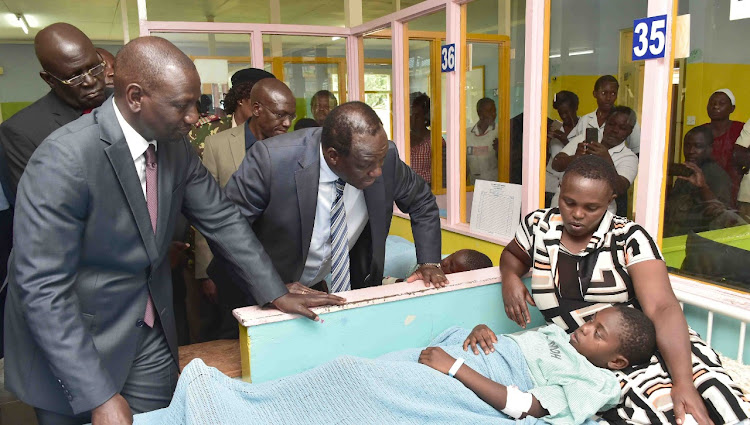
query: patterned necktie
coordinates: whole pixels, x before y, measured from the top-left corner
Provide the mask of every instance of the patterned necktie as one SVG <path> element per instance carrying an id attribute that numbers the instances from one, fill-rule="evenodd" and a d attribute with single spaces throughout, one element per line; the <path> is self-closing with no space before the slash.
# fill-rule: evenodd
<path id="1" fill-rule="evenodd" d="M 145 172 L 146 176 L 146 195 L 147 207 L 154 233 L 156 233 L 158 204 L 157 179 L 157 166 L 155 146 L 150 143 L 145 153 L 145 158 L 146 168 Z M 153 327 L 155 321 L 156 313 L 152 298 L 149 291 L 143 322 L 150 327 Z"/>
<path id="2" fill-rule="evenodd" d="M 332 269 L 332 279 L 331 292 L 335 293 L 339 292 L 351 290 L 349 263 L 348 240 L 346 216 L 344 205 L 343 194 L 345 183 L 343 180 L 339 179 L 335 182 L 336 196 L 331 209 L 331 235 L 330 239 L 331 247 Z"/>

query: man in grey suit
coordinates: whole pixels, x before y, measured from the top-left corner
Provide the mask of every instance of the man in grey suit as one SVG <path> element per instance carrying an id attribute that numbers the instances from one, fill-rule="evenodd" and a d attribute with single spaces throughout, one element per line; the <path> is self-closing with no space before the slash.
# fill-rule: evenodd
<path id="1" fill-rule="evenodd" d="M 11 181 L 11 188 L 14 194 L 20 178 L 31 155 L 41 142 L 55 130 L 80 117 L 83 113 L 101 105 L 105 101 L 104 61 L 88 37 L 76 27 L 66 23 L 55 23 L 41 30 L 35 37 L 34 48 L 42 69 L 39 75 L 51 89 L 48 94 L 17 113 L 0 125 L 0 142 L 5 150 L 8 162 Z"/>
<path id="2" fill-rule="evenodd" d="M 394 201 L 402 211 L 409 213 L 420 267 L 409 280 L 421 279 L 436 286 L 446 286 L 447 280 L 440 269 L 441 235 L 438 206 L 428 184 L 400 159 L 393 143 L 388 141 L 381 122 L 372 108 L 361 102 L 350 102 L 339 106 L 328 115 L 322 128 L 306 129 L 258 141 L 248 152 L 238 171 L 230 178 L 225 188 L 226 195 L 236 203 L 255 231 L 284 282 L 298 282 L 316 289 L 325 289 L 326 283 L 332 292 L 381 285 L 384 264 L 385 242 L 391 222 Z M 232 270 L 222 255 L 214 252 L 215 257 L 207 272 L 214 280 L 233 279 Z M 336 204 L 343 200 L 344 239 L 336 240 L 336 231 L 340 226 Z M 339 243 L 344 246 L 338 259 L 336 254 Z M 348 264 L 341 273 L 339 263 Z M 337 282 L 337 277 L 342 275 L 345 280 Z M 330 282 L 323 282 L 330 272 Z"/>
<path id="3" fill-rule="evenodd" d="M 168 251 L 178 212 L 182 212 L 209 240 L 213 249 L 228 259 L 244 285 L 261 303 L 271 303 L 280 310 L 317 318 L 307 307 L 342 302 L 324 294 L 302 295 L 289 293 L 249 226 L 203 166 L 185 136 L 198 117 L 196 103 L 200 95 L 200 79 L 192 61 L 169 42 L 157 37 L 141 37 L 128 43 L 116 57 L 115 96 L 96 111 L 54 132 L 34 153 L 19 184 L 14 229 L 17 243 L 11 256 L 5 319 L 5 383 L 21 400 L 35 407 L 40 424 L 78 424 L 92 421 L 94 425 L 131 423 L 132 414 L 168 406 L 177 378 L 177 350 Z"/>

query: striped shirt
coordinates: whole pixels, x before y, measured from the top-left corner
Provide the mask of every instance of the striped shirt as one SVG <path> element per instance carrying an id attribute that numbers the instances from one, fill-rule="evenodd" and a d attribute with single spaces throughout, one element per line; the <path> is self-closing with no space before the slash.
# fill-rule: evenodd
<path id="1" fill-rule="evenodd" d="M 632 281 L 627 271 L 628 267 L 643 261 L 663 259 L 658 247 L 653 240 L 641 226 L 625 218 L 606 213 L 585 249 L 577 253 L 570 252 L 561 243 L 563 221 L 558 208 L 536 210 L 526 216 L 516 231 L 515 241 L 531 257 L 532 269 L 532 295 L 537 306 L 548 322 L 556 324 L 569 333 L 575 330 L 597 312 L 613 304 L 629 304 L 640 308 L 636 300 Z"/>

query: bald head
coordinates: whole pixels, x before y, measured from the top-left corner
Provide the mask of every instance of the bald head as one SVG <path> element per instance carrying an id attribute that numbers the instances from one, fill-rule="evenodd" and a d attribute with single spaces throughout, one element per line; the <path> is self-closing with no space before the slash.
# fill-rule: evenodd
<path id="1" fill-rule="evenodd" d="M 201 94 L 200 78 L 194 64 L 186 55 L 170 42 L 165 39 L 157 37 L 141 37 L 131 41 L 119 51 L 115 63 L 115 101 L 119 110 L 131 126 L 148 140 L 170 140 L 181 139 L 198 119 L 197 102 Z"/>
<path id="2" fill-rule="evenodd" d="M 39 31 L 35 38 L 35 52 L 43 70 L 39 75 L 63 101 L 73 107 L 82 110 L 97 107 L 104 101 L 104 80 L 103 69 L 96 68 L 102 61 L 90 39 L 76 27 L 66 23 L 55 23 Z M 86 77 L 77 79 L 73 78 L 82 75 Z M 89 70 L 93 71 L 86 75 Z"/>
<path id="3" fill-rule="evenodd" d="M 256 138 L 261 140 L 281 134 L 286 133 L 296 117 L 296 100 L 288 86 L 278 79 L 272 78 L 266 78 L 256 82 L 250 93 L 250 98 L 252 105 L 252 116 L 250 122 L 250 128 Z"/>
<path id="4" fill-rule="evenodd" d="M 105 61 L 106 65 L 104 73 L 105 75 L 105 83 L 107 87 L 114 88 L 114 69 L 115 57 L 112 53 L 107 50 L 103 48 L 96 48 L 97 53 L 99 54 L 101 58 Z"/>

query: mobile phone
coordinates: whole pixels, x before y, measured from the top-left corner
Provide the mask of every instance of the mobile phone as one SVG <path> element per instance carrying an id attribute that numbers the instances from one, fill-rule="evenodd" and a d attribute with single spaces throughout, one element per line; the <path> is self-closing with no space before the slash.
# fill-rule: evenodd
<path id="1" fill-rule="evenodd" d="M 585 143 L 593 143 L 598 142 L 598 129 L 596 128 L 586 128 L 585 140 Z"/>
<path id="2" fill-rule="evenodd" d="M 667 170 L 669 176 L 679 176 L 688 177 L 694 174 L 694 171 L 682 163 L 672 163 L 668 165 L 668 172 Z"/>

